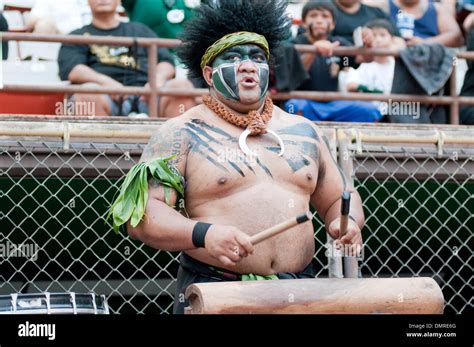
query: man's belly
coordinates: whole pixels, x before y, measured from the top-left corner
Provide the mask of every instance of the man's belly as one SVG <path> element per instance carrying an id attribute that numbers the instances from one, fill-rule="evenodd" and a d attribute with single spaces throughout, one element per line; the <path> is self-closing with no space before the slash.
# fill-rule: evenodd
<path id="1" fill-rule="evenodd" d="M 188 209 L 191 219 L 214 224 L 235 226 L 249 235 L 253 235 L 261 231 L 307 211 L 309 207 L 308 197 L 276 186 L 272 184 L 270 188 L 265 184 L 252 187 L 226 197 L 209 201 L 192 208 Z M 262 275 L 268 275 L 283 272 L 298 272 L 303 270 L 310 262 L 314 254 L 314 239 L 312 222 L 307 222 L 290 229 L 257 245 L 253 254 L 245 258 L 234 267 L 227 267 L 228 270 L 240 273 L 252 273 Z M 223 266 L 219 261 L 209 256 L 205 249 L 188 250 L 186 253 L 202 262 L 222 268 Z"/>

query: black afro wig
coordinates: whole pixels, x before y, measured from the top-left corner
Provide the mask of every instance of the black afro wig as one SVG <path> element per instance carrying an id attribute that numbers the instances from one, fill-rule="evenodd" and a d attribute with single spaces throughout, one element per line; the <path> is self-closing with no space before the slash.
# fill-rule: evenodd
<path id="1" fill-rule="evenodd" d="M 269 43 L 270 53 L 280 42 L 289 38 L 291 34 L 291 20 L 286 13 L 287 0 L 217 0 L 205 5 L 201 5 L 194 17 L 186 23 L 185 29 L 179 38 L 184 42 L 177 49 L 178 56 L 183 64 L 189 69 L 190 77 L 202 80 L 201 59 L 208 47 L 227 34 L 243 31 L 253 32 L 264 36 Z"/>

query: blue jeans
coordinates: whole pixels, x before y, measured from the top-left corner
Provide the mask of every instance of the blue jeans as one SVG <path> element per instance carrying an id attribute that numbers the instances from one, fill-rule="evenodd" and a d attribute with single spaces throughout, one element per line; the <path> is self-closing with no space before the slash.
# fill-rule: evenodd
<path id="1" fill-rule="evenodd" d="M 118 102 L 113 99 L 108 95 L 104 95 L 107 99 L 110 107 L 112 111 L 112 116 L 127 116 L 132 112 L 136 113 L 140 113 L 149 114 L 148 103 L 144 101 L 140 100 L 140 96 L 129 96 L 123 99 L 122 98 L 122 102 Z M 158 106 L 160 100 L 158 96 Z"/>
<path id="2" fill-rule="evenodd" d="M 380 120 L 382 116 L 377 106 L 371 102 L 351 101 L 340 100 L 328 102 L 320 102 L 304 99 L 290 99 L 284 104 L 285 111 L 292 114 L 300 114 L 309 119 L 315 121 L 328 121 L 351 122 L 375 122 Z"/>

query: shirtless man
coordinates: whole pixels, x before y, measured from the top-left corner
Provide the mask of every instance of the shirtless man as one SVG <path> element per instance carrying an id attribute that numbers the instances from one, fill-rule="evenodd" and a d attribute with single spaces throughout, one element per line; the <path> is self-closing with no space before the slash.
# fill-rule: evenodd
<path id="1" fill-rule="evenodd" d="M 345 180 L 329 152 L 324 136 L 317 126 L 301 117 L 289 115 L 277 107 L 267 98 L 269 49 L 284 37 L 290 24 L 284 13 L 284 2 L 269 0 L 255 2 L 251 0 L 222 0 L 217 4 L 202 7 L 185 34 L 180 57 L 194 74 L 201 73 L 210 88 L 210 97 L 204 98 L 205 104 L 197 106 L 180 116 L 165 122 L 151 138 L 141 160 L 147 162 L 175 155 L 171 163 L 185 179 L 185 217 L 169 206 L 179 204 L 177 192 L 173 191 L 167 205 L 163 185 L 156 180 L 149 180 L 149 193 L 144 218 L 137 226 L 127 225 L 130 236 L 154 248 L 169 251 L 183 251 L 178 276 L 178 289 L 174 312 L 182 313 L 186 304 L 182 293 L 190 283 L 229 280 L 243 280 L 246 273 L 271 278 L 293 278 L 316 277 L 311 263 L 315 250 L 313 225 L 308 221 L 253 247 L 249 241 L 250 236 L 308 210 L 310 202 L 324 221 L 328 232 L 335 238 L 339 236 L 340 198 L 344 190 L 351 192 L 351 215 L 347 231 L 341 242 L 347 244 L 362 244 L 361 230 L 364 224 L 364 217 L 359 194 Z M 253 119 L 248 126 L 253 135 L 247 139 L 247 146 L 259 156 L 245 155 L 246 146 L 239 146 L 239 139 L 243 131 L 241 123 L 248 122 Z M 231 14 L 242 19 L 238 22 L 231 18 L 223 18 Z M 279 138 L 284 141 L 284 155 L 279 155 L 282 149 Z M 223 23 L 218 27 L 213 27 L 209 23 Z"/>

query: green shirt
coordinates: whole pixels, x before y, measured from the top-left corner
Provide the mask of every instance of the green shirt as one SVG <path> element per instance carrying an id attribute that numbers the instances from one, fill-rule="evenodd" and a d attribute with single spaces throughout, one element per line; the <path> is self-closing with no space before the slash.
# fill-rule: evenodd
<path id="1" fill-rule="evenodd" d="M 183 24 L 193 16 L 193 6 L 199 5 L 199 1 L 193 0 L 122 0 L 122 4 L 126 11 L 131 21 L 143 23 L 153 30 L 159 38 L 168 38 L 172 39 L 177 38 L 178 34 L 183 30 Z M 175 10 L 174 15 L 178 14 L 176 10 L 180 11 L 184 11 L 184 17 L 182 21 L 178 23 L 171 23 L 168 17 L 168 12 Z"/>

